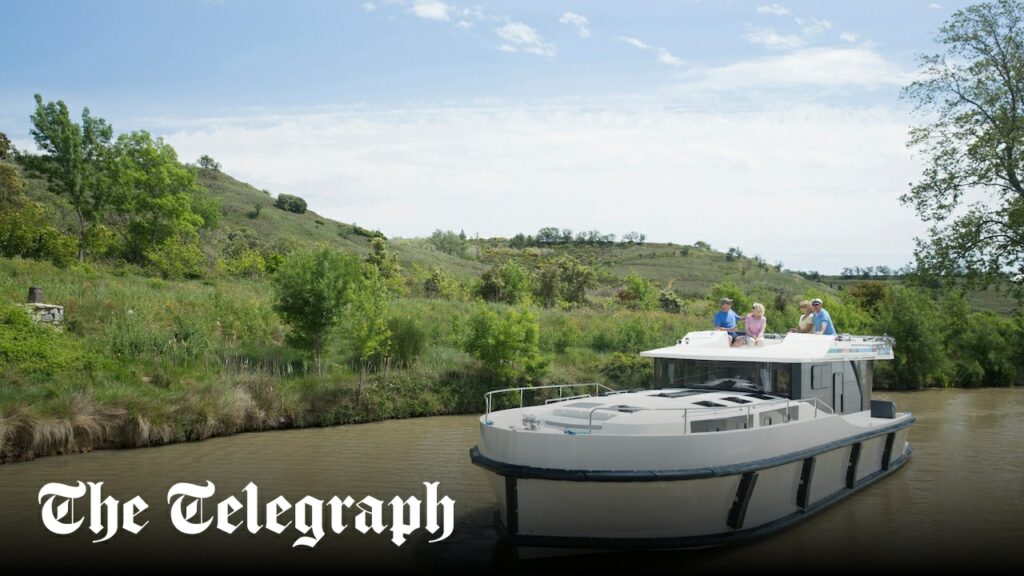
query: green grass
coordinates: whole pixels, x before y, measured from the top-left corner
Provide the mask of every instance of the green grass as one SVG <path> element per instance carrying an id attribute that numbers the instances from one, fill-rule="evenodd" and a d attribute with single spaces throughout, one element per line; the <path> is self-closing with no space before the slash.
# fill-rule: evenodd
<path id="1" fill-rule="evenodd" d="M 0 322 L 0 356 L 4 359 L 0 384 L 0 460 L 17 460 L 104 447 L 130 447 L 196 440 L 243 431 L 299 426 L 320 426 L 394 418 L 482 411 L 482 394 L 492 387 L 471 357 L 461 350 L 462 326 L 476 307 L 504 305 L 398 297 L 392 303 L 393 314 L 411 318 L 427 331 L 429 345 L 413 366 L 372 374 L 363 398 L 356 398 L 357 375 L 348 365 L 340 338 L 325 353 L 326 375 L 310 375 L 308 359 L 283 343 L 286 328 L 271 307 L 270 281 L 217 278 L 200 281 L 167 281 L 144 276 L 132 270 L 89 265 L 60 269 L 48 263 L 19 259 L 0 259 L 0 302 L 23 302 L 29 285 L 43 286 L 47 301 L 65 305 L 66 324 L 63 332 L 32 324 L 8 303 L 3 310 L 19 323 Z M 612 354 L 668 344 L 702 321 L 694 315 L 581 308 L 573 311 L 539 310 L 543 353 L 550 357 L 550 370 L 542 382 L 608 381 L 602 370 Z"/>
<path id="2" fill-rule="evenodd" d="M 364 254 L 369 251 L 370 239 L 358 233 L 353 225 L 334 221 L 310 210 L 303 214 L 296 214 L 273 207 L 274 198 L 265 192 L 238 181 L 222 172 L 211 170 L 199 170 L 197 182 L 221 202 L 224 218 L 222 228 L 229 229 L 245 227 L 252 229 L 258 237 L 268 244 L 279 242 L 297 242 L 301 244 L 324 243 L 345 251 Z M 478 261 L 451 256 L 437 250 L 427 241 L 418 239 L 398 240 L 392 243 L 403 266 L 410 267 L 414 264 L 428 268 L 440 267 L 459 277 L 477 276 L 487 267 Z M 258 203 L 264 205 L 256 217 L 254 206 Z"/>

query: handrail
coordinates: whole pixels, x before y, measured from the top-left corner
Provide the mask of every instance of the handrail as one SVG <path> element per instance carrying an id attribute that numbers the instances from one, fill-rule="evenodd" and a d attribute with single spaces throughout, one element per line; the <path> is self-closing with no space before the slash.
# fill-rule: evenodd
<path id="1" fill-rule="evenodd" d="M 559 399 L 564 401 L 571 399 L 562 397 L 562 390 L 566 388 L 594 387 L 594 394 L 599 396 L 602 389 L 612 393 L 617 392 L 613 389 L 600 383 L 592 382 L 593 383 L 564 384 L 546 385 L 542 386 L 509 388 L 490 391 L 484 394 L 485 399 L 486 409 L 485 415 L 489 416 L 492 405 L 492 396 L 505 393 L 520 392 L 520 409 L 524 404 L 524 399 L 525 391 L 531 391 L 549 389 L 559 389 Z M 573 396 L 572 399 L 576 399 L 584 397 L 589 397 L 592 395 L 589 394 Z"/>
<path id="2" fill-rule="evenodd" d="M 748 420 L 752 414 L 752 408 L 756 407 L 760 408 L 784 404 L 786 408 L 785 421 L 789 421 L 789 410 L 792 403 L 806 402 L 815 406 L 815 418 L 818 418 L 819 405 L 824 407 L 828 414 L 834 414 L 833 410 L 819 398 L 813 397 L 804 399 L 780 399 L 763 403 L 729 407 L 741 411 L 745 408 Z M 652 408 L 636 407 L 638 411 L 683 411 L 683 434 L 689 434 L 688 425 L 690 412 L 700 412 L 715 411 L 726 412 L 719 407 L 704 407 L 700 408 L 686 407 L 672 407 Z M 594 412 L 601 410 L 619 412 L 619 406 L 600 406 L 590 409 L 588 416 L 588 425 L 587 434 L 592 433 L 593 418 Z M 758 413 L 765 412 L 759 409 Z"/>

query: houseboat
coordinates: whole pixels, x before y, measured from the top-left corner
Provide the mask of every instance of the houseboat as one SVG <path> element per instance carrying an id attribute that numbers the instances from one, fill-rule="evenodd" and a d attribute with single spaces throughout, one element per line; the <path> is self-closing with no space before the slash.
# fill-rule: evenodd
<path id="1" fill-rule="evenodd" d="M 470 450 L 472 462 L 485 470 L 497 501 L 496 526 L 511 545 L 586 548 L 692 547 L 724 544 L 766 535 L 808 517 L 894 472 L 907 461 L 912 451 L 907 439 L 914 416 L 897 410 L 893 402 L 871 399 L 874 362 L 893 359 L 893 340 L 887 337 L 791 333 L 766 339 L 762 346 L 732 348 L 727 332 L 691 332 L 674 345 L 640 353 L 654 362 L 653 389 L 616 391 L 599 384 L 505 389 L 486 394 L 487 411 L 479 420 L 481 442 Z M 530 405 L 529 396 L 540 396 L 544 402 Z"/>

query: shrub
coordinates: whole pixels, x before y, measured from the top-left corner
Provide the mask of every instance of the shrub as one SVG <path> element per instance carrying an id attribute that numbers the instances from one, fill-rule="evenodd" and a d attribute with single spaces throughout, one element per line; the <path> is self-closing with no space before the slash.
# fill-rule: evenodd
<path id="1" fill-rule="evenodd" d="M 612 382 L 626 388 L 645 388 L 650 386 L 653 381 L 653 362 L 648 358 L 644 358 L 637 355 L 615 352 L 604 361 L 600 369 L 602 374 Z"/>
<path id="2" fill-rule="evenodd" d="M 481 308 L 469 319 L 467 332 L 463 341 L 463 349 L 482 362 L 485 368 L 496 381 L 507 384 L 536 382 L 545 372 L 548 360 L 540 354 L 539 343 L 539 325 L 536 315 L 527 309 L 504 309 L 499 312 L 488 308 Z"/>
<path id="3" fill-rule="evenodd" d="M 280 194 L 274 202 L 274 206 L 283 210 L 299 214 L 304 214 L 307 210 L 307 204 L 305 200 L 300 197 L 288 194 Z"/>
<path id="4" fill-rule="evenodd" d="M 714 285 L 709 292 L 709 298 L 717 308 L 719 301 L 723 298 L 728 298 L 733 299 L 732 310 L 739 314 L 744 314 L 750 310 L 753 300 L 745 293 L 743 289 L 733 282 L 725 282 Z"/>
<path id="5" fill-rule="evenodd" d="M 922 290 L 898 286 L 891 286 L 886 297 L 878 306 L 877 330 L 895 338 L 894 359 L 890 366 L 881 370 L 878 377 L 880 387 L 915 388 L 937 383 L 944 375 L 947 358 L 941 340 L 941 318 L 933 301 Z"/>
<path id="6" fill-rule="evenodd" d="M 245 249 L 236 257 L 229 260 L 225 261 L 225 266 L 230 274 L 236 276 L 252 278 L 259 277 L 265 272 L 267 267 L 266 262 L 260 252 L 249 249 Z"/>
<path id="7" fill-rule="evenodd" d="M 1013 322 L 990 312 L 980 312 L 968 315 L 966 321 L 954 330 L 947 348 L 954 364 L 953 379 L 955 385 L 967 387 L 992 386 L 1009 386 L 1014 384 L 1018 377 L 1018 369 L 1015 363 L 1015 348 L 1021 335 Z"/>
<path id="8" fill-rule="evenodd" d="M 0 302 L 0 365 L 5 369 L 24 374 L 49 378 L 57 374 L 71 370 L 88 370 L 91 366 L 90 357 L 76 338 L 65 333 L 59 332 L 52 327 L 35 323 L 24 310 L 17 306 Z"/>
<path id="9" fill-rule="evenodd" d="M 438 298 L 446 300 L 454 300 L 458 301 L 465 300 L 467 296 L 466 289 L 463 285 L 453 278 L 444 270 L 440 268 L 434 268 L 423 282 L 423 290 L 425 295 L 430 298 Z"/>
<path id="10" fill-rule="evenodd" d="M 618 291 L 616 295 L 619 303 L 628 308 L 636 310 L 652 310 L 658 305 L 659 291 L 651 282 L 635 273 L 631 273 L 625 277 L 625 286 Z"/>
<path id="11" fill-rule="evenodd" d="M 413 318 L 398 316 L 391 318 L 388 325 L 391 335 L 389 356 L 396 367 L 411 367 L 421 355 L 426 346 L 427 338 L 427 333 Z"/>
<path id="12" fill-rule="evenodd" d="M 533 280 L 529 271 L 519 264 L 512 260 L 506 260 L 503 264 L 493 266 L 483 274 L 477 293 L 486 300 L 493 302 L 503 302 L 509 304 L 528 304 L 531 300 Z"/>
<path id="13" fill-rule="evenodd" d="M 658 304 L 661 310 L 675 314 L 681 313 L 683 306 L 683 301 L 674 291 L 668 290 L 662 290 L 658 299 Z"/>
<path id="14" fill-rule="evenodd" d="M 206 263 L 206 258 L 198 244 L 184 241 L 178 238 L 170 238 L 153 248 L 146 250 L 145 255 L 149 266 L 165 278 L 171 279 L 192 278 L 202 278 Z"/>

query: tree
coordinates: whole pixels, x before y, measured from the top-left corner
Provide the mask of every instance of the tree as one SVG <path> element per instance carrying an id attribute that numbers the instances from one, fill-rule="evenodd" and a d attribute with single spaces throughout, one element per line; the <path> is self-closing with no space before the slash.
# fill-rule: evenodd
<path id="1" fill-rule="evenodd" d="M 0 256 L 11 257 L 17 256 L 49 260 L 59 266 L 65 266 L 74 258 L 76 246 L 74 239 L 64 234 L 51 224 L 51 218 L 42 207 L 24 196 L 24 182 L 16 167 L 11 164 L 0 164 Z"/>
<path id="2" fill-rule="evenodd" d="M 153 263 L 151 255 L 161 252 L 180 253 L 179 249 L 170 244 L 196 245 L 198 241 L 198 232 L 201 228 L 214 226 L 219 218 L 219 207 L 203 195 L 196 183 L 194 171 L 179 163 L 174 149 L 160 138 L 153 139 L 146 130 L 121 135 L 113 148 L 112 179 L 109 203 L 115 208 L 126 238 L 127 258 L 132 261 Z M 189 249 L 193 256 L 198 251 Z"/>
<path id="3" fill-rule="evenodd" d="M 349 301 L 346 337 L 349 343 L 352 360 L 359 368 L 359 380 L 356 397 L 361 397 L 361 391 L 367 372 L 372 370 L 375 358 L 386 364 L 391 359 L 387 356 L 391 346 L 390 321 L 391 317 L 388 304 L 388 291 L 385 281 L 375 268 L 365 265 L 363 278 L 353 284 Z"/>
<path id="4" fill-rule="evenodd" d="M 201 168 L 214 170 L 219 172 L 221 168 L 221 164 L 213 159 L 211 156 L 203 154 L 198 160 L 197 165 Z"/>
<path id="5" fill-rule="evenodd" d="M 503 302 L 509 304 L 529 303 L 532 291 L 533 279 L 529 271 L 511 259 L 493 266 L 482 275 L 480 284 L 478 288 L 478 294 L 486 300 L 494 302 Z"/>
<path id="6" fill-rule="evenodd" d="M 437 229 L 431 235 L 430 240 L 436 249 L 447 254 L 459 257 L 465 257 L 468 247 L 468 241 L 463 233 L 458 234 L 452 231 L 444 231 Z"/>
<path id="7" fill-rule="evenodd" d="M 496 381 L 502 383 L 528 383 L 537 381 L 544 373 L 548 360 L 540 354 L 539 339 L 539 323 L 536 315 L 526 308 L 518 309 L 504 309 L 500 313 L 490 308 L 480 308 L 469 320 L 468 329 L 463 341 L 463 349 L 482 362 L 485 368 Z"/>
<path id="8" fill-rule="evenodd" d="M 999 282 L 1008 272 L 1016 285 L 1018 297 L 1024 297 L 1020 282 L 1024 281 L 1024 160 L 1024 3 L 1019 0 L 999 0 L 958 9 L 940 28 L 936 38 L 944 52 L 921 57 L 921 78 L 907 86 L 903 93 L 930 121 L 911 129 L 908 145 L 920 152 L 926 164 L 922 176 L 900 200 L 913 206 L 922 219 L 931 224 L 927 238 L 918 239 L 916 254 L 918 269 L 925 273 L 962 276 L 973 286 L 988 286 Z"/>
<path id="9" fill-rule="evenodd" d="M 88 233 L 100 221 L 107 207 L 105 194 L 112 134 L 112 128 L 105 120 L 92 116 L 88 108 L 83 109 L 80 126 L 72 121 L 66 104 L 62 101 L 43 103 L 41 95 L 35 94 L 36 110 L 31 116 L 33 126 L 30 132 L 39 148 L 44 152 L 41 156 L 26 156 L 25 163 L 30 171 L 45 178 L 51 191 L 68 199 L 76 216 L 79 261 L 84 261 Z"/>
<path id="10" fill-rule="evenodd" d="M 12 143 L 5 133 L 0 132 L 0 161 L 4 160 L 8 160 L 15 155 L 15 149 Z"/>
<path id="11" fill-rule="evenodd" d="M 536 282 L 536 294 L 541 303 L 546 307 L 551 307 L 560 302 L 565 302 L 571 304 L 580 304 L 585 302 L 586 290 L 596 285 L 597 280 L 596 273 L 589 267 L 570 256 L 563 256 L 555 260 L 548 260 L 541 269 Z"/>
<path id="12" fill-rule="evenodd" d="M 400 274 L 401 269 L 397 255 L 390 247 L 388 243 L 384 238 L 376 237 L 371 240 L 371 250 L 365 258 L 365 261 L 377 271 L 387 287 L 390 291 L 395 292 L 399 291 L 402 286 Z"/>
<path id="13" fill-rule="evenodd" d="M 338 324 L 355 284 L 363 277 L 359 261 L 353 256 L 344 254 L 322 244 L 312 250 L 293 252 L 281 263 L 273 277 L 275 302 L 274 308 L 291 328 L 288 340 L 295 346 L 308 350 L 312 353 L 317 373 L 322 373 L 321 352 L 332 328 Z"/>
<path id="14" fill-rule="evenodd" d="M 300 197 L 288 194 L 279 194 L 274 203 L 274 206 L 280 209 L 299 214 L 304 214 L 307 210 L 307 204 L 305 200 Z"/>
<path id="15" fill-rule="evenodd" d="M 891 364 L 883 362 L 878 375 L 880 383 L 899 388 L 916 388 L 935 383 L 937 379 L 943 377 L 947 360 L 942 342 L 941 317 L 933 301 L 921 290 L 894 285 L 887 290 L 886 297 L 877 305 L 877 331 L 895 337 L 894 360 Z"/>

